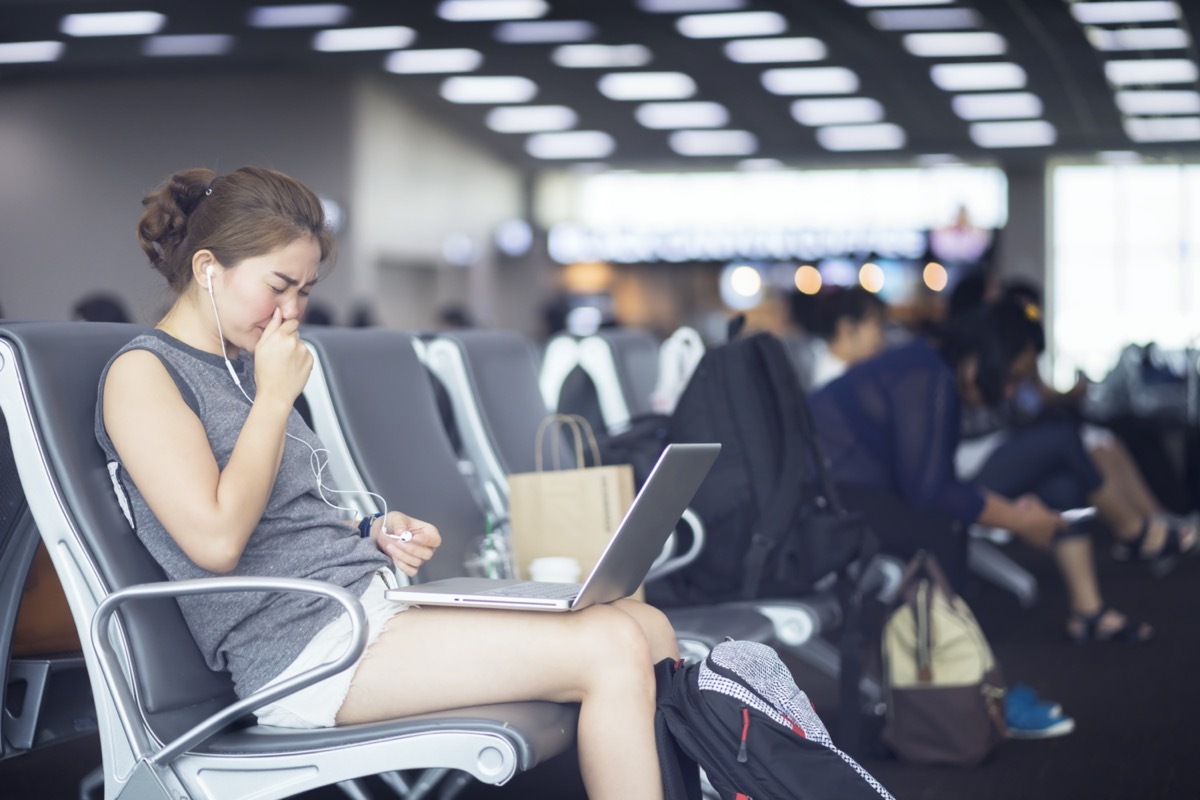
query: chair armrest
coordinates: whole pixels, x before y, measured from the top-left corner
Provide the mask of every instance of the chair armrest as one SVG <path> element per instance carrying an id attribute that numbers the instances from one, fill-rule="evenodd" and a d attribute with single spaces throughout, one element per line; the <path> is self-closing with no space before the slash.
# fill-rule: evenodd
<path id="1" fill-rule="evenodd" d="M 112 593 L 100 603 L 92 619 L 91 638 L 106 681 L 118 697 L 117 710 L 129 741 L 139 743 L 145 753 L 152 748 L 142 730 L 129 715 L 137 705 L 131 686 L 122 677 L 114 646 L 107 635 L 113 614 L 127 601 L 155 598 L 174 598 L 198 594 L 240 592 L 285 592 L 321 595 L 340 604 L 348 612 L 351 625 L 351 645 L 336 659 L 257 692 L 210 716 L 147 758 L 153 764 L 167 763 L 223 729 L 230 723 L 256 709 L 350 667 L 366 649 L 367 625 L 365 613 L 357 598 L 341 587 L 321 581 L 305 579 L 257 577 L 219 577 L 133 585 Z"/>
<path id="2" fill-rule="evenodd" d="M 687 526 L 691 536 L 691 541 L 687 550 L 680 555 L 673 555 L 679 544 L 679 536 L 672 534 L 665 545 L 662 553 L 658 556 L 648 572 L 646 579 L 648 581 L 660 578 L 692 563 L 699 556 L 705 540 L 704 526 L 695 512 L 688 508 L 682 513 L 681 522 Z"/>

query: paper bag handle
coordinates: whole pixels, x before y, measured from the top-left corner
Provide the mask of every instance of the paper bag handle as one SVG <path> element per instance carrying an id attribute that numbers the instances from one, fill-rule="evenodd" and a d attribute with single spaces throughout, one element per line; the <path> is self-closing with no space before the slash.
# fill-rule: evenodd
<path id="1" fill-rule="evenodd" d="M 583 439 L 585 435 L 592 455 L 594 466 L 600 466 L 601 462 L 598 444 L 590 424 L 581 415 L 567 414 L 551 414 L 544 418 L 539 425 L 536 436 L 535 445 L 536 472 L 543 472 L 543 448 L 545 432 L 552 426 L 557 430 L 560 426 L 569 428 L 572 434 L 577 467 L 583 469 L 586 465 L 583 449 Z M 560 448 L 553 449 L 554 470 L 562 470 Z"/>

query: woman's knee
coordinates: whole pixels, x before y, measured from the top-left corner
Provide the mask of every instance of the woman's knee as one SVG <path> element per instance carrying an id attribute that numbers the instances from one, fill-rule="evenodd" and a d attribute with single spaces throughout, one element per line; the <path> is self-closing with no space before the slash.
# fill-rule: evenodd
<path id="1" fill-rule="evenodd" d="M 601 605 L 584 610 L 580 617 L 581 654 L 587 665 L 589 689 L 595 689 L 602 685 L 615 687 L 622 691 L 642 691 L 649 696 L 653 696 L 653 676 L 650 644 L 640 624 L 630 615 L 613 606 Z"/>
<path id="2" fill-rule="evenodd" d="M 614 602 L 613 606 L 631 616 L 641 628 L 649 644 L 652 654 L 676 651 L 676 633 L 670 620 L 660 609 L 638 600 L 627 598 Z"/>

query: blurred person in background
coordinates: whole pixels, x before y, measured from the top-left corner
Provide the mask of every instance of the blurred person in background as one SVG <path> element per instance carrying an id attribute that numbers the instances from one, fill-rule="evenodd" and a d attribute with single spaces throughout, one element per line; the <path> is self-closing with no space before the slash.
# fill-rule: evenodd
<path id="1" fill-rule="evenodd" d="M 115 296 L 105 293 L 93 293 L 82 298 L 72 307 L 72 320 L 77 321 L 100 322 L 130 322 L 131 318 L 122 302 Z"/>

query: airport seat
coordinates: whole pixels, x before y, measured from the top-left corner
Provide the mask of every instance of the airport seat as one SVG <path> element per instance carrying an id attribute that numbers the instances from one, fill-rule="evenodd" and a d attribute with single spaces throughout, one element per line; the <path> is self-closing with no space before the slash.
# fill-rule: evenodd
<path id="1" fill-rule="evenodd" d="M 169 582 L 130 529 L 114 497 L 104 456 L 94 438 L 95 399 L 100 374 L 109 357 L 144 328 L 136 325 L 96 323 L 9 322 L 0 324 L 0 411 L 9 430 L 21 491 L 62 583 L 80 634 L 102 752 L 105 796 L 111 798 L 281 798 L 337 782 L 353 796 L 357 777 L 375 774 L 391 775 L 395 785 L 407 784 L 398 771 L 454 776 L 462 771 L 489 783 L 501 783 L 568 746 L 573 739 L 575 708 L 551 703 L 502 704 L 434 713 L 378 723 L 314 730 L 278 729 L 255 724 L 250 711 L 345 667 L 364 649 L 366 632 L 363 609 L 346 590 L 315 580 L 234 577 Z M 228 675 L 208 669 L 172 597 L 212 591 L 298 591 L 343 604 L 356 630 L 352 647 L 338 659 L 265 691 L 238 701 Z"/>
<path id="2" fill-rule="evenodd" d="M 493 470 L 496 486 L 503 486 L 503 473 L 532 471 L 534 455 L 529 443 L 544 412 L 538 404 L 527 402 L 528 387 L 536 384 L 537 372 L 531 345 L 518 334 L 494 331 L 457 331 L 440 334 L 426 345 L 430 366 L 448 387 L 465 442 L 475 439 L 467 450 L 482 453 L 481 469 Z M 840 609 L 832 590 L 803 598 L 723 603 L 698 609 L 666 609 L 676 627 L 691 627 L 720 634 L 725 613 L 733 620 L 745 620 L 746 611 L 765 618 L 771 623 L 767 638 L 831 677 L 838 677 L 840 660 L 836 649 L 819 636 L 840 623 Z M 899 564 L 893 560 L 876 558 L 863 582 L 867 590 L 888 594 L 899 580 Z M 872 702 L 880 700 L 879 684 L 867 676 L 859 683 L 863 696 Z M 694 557 L 694 553 L 670 568 L 681 568 Z M 651 579 L 665 573 L 660 571 L 651 575 Z M 695 527 L 704 530 L 697 519 Z"/>
<path id="3" fill-rule="evenodd" d="M 1039 592 L 1036 577 L 1009 557 L 998 545 L 1005 543 L 1013 537 L 1008 531 L 973 524 L 968 530 L 967 566 L 974 574 L 1000 588 L 1013 594 L 1022 608 L 1030 608 L 1037 603 Z"/>
<path id="4" fill-rule="evenodd" d="M 658 378 L 659 343 L 656 337 L 646 330 L 614 328 L 600 330 L 579 342 L 580 365 L 594 383 L 601 415 L 608 433 L 619 433 L 629 428 L 633 419 L 652 412 L 652 398 Z"/>

